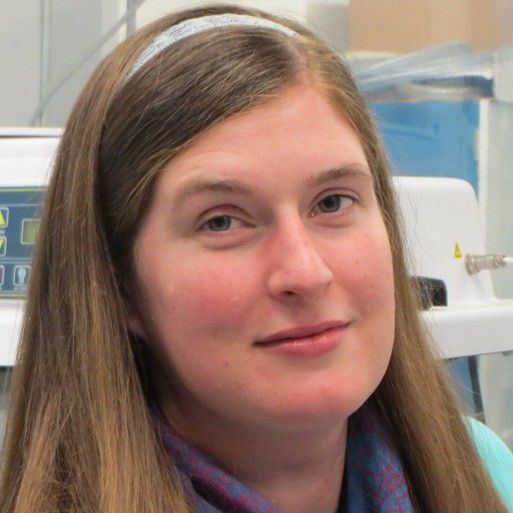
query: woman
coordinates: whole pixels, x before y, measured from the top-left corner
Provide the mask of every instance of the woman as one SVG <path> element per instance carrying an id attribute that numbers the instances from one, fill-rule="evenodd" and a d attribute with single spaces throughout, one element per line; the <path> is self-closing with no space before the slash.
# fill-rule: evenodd
<path id="1" fill-rule="evenodd" d="M 485 470 L 440 367 L 431 353 L 418 319 L 416 295 L 409 285 L 386 160 L 362 98 L 338 57 L 323 43 L 299 25 L 250 9 L 217 6 L 187 11 L 161 19 L 125 41 L 100 65 L 79 99 L 63 135 L 46 201 L 12 394 L 1 498 L 2 512 L 154 512 L 283 511 L 287 513 L 344 511 L 507 512 Z"/>

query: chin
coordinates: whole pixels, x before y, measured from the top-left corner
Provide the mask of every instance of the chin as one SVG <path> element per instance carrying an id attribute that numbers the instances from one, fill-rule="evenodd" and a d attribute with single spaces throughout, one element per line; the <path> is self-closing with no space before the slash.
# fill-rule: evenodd
<path id="1" fill-rule="evenodd" d="M 350 387 L 341 383 L 335 388 L 323 387 L 317 390 L 312 389 L 300 391 L 294 396 L 283 397 L 281 401 L 273 404 L 271 409 L 265 412 L 278 423 L 291 426 L 302 427 L 315 426 L 321 424 L 343 422 L 352 414 L 361 407 L 374 391 L 375 387 L 356 387 L 353 383 Z"/>

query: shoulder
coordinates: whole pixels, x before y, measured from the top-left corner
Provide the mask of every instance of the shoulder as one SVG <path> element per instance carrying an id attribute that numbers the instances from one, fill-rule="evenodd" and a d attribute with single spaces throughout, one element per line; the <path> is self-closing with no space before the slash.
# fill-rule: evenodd
<path id="1" fill-rule="evenodd" d="M 513 454 L 507 446 L 492 430 L 482 423 L 470 417 L 466 417 L 466 421 L 479 454 L 491 478 L 503 500 L 511 512 L 513 512 Z"/>

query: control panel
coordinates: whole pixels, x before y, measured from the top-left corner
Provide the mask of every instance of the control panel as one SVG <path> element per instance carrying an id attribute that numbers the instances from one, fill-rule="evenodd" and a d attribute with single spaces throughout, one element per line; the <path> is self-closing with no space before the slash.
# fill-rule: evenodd
<path id="1" fill-rule="evenodd" d="M 40 221 L 40 207 L 44 189 L 40 187 L 21 188 L 17 187 L 0 187 L 0 298 L 22 298 L 25 294 L 31 270 L 31 256 L 37 237 Z"/>

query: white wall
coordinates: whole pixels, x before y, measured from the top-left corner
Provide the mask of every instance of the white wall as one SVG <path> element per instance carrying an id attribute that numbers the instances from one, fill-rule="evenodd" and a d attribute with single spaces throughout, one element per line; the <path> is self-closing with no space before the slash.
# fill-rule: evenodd
<path id="1" fill-rule="evenodd" d="M 0 125 L 18 125 L 26 122 L 37 105 L 40 85 L 41 21 L 41 0 L 25 0 L 21 2 L 2 2 L 0 21 L 0 60 L 2 67 L 0 85 Z"/>
<path id="2" fill-rule="evenodd" d="M 49 94 L 56 85 L 87 56 L 91 56 L 70 79 L 59 89 L 54 98 L 48 105 L 43 120 L 45 125 L 60 125 L 66 118 L 68 113 L 75 101 L 78 94 L 98 63 L 103 57 L 116 43 L 116 38 L 112 41 L 108 41 L 99 51 L 91 52 L 101 40 L 104 33 L 104 28 L 113 24 L 119 15 L 116 3 L 102 0 L 50 0 L 49 5 L 49 26 L 45 33 L 48 48 L 44 79 L 44 92 Z"/>
<path id="3" fill-rule="evenodd" d="M 120 15 L 121 2 L 109 0 L 24 0 L 19 2 L 13 1 L 2 3 L 0 19 L 0 61 L 2 65 L 0 88 L 0 126 L 27 126 L 40 102 L 90 51 L 101 38 L 106 28 L 111 26 Z M 61 126 L 84 83 L 102 57 L 115 42 L 115 38 L 96 53 L 58 91 L 43 113 L 42 124 L 53 126 Z"/>

